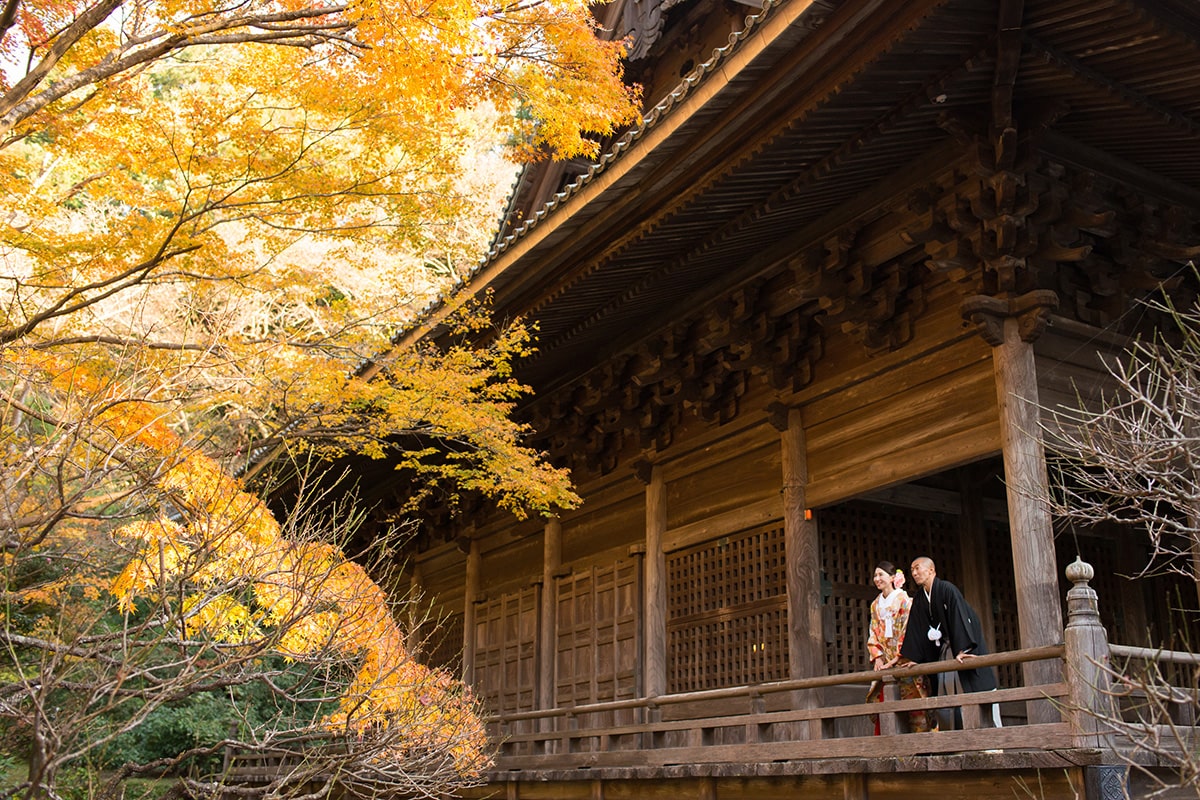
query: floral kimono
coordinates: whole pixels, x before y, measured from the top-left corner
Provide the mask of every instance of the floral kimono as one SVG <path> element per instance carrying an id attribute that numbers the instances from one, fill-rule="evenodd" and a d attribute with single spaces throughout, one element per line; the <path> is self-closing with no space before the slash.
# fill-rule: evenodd
<path id="1" fill-rule="evenodd" d="M 867 647 L 870 661 L 880 658 L 891 667 L 903 662 L 900 656 L 900 650 L 904 637 L 912 602 L 908 594 L 898 587 L 885 597 L 882 593 L 872 602 L 870 609 L 870 621 Z M 927 684 L 924 676 L 896 679 L 900 699 L 914 699 L 928 696 Z M 927 711 L 911 711 L 908 716 L 912 732 L 923 732 L 931 729 Z M 883 685 L 880 680 L 872 684 L 868 694 L 868 702 L 883 702 Z M 877 736 L 880 732 L 878 715 L 872 715 Z"/>

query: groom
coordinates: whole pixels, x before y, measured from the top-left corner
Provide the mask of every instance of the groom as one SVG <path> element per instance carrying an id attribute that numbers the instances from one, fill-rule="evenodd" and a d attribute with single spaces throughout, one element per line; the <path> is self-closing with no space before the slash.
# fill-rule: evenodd
<path id="1" fill-rule="evenodd" d="M 952 656 L 961 664 L 966 664 L 972 659 L 988 652 L 978 616 L 955 585 L 937 577 L 935 564 L 929 557 L 923 556 L 912 561 L 911 574 L 919 589 L 914 594 L 906 635 L 901 648 L 901 656 L 919 664 L 940 661 L 942 645 L 948 643 Z M 959 669 L 958 676 L 964 692 L 992 691 L 998 688 L 995 673 L 991 667 Z M 1001 727 L 998 705 L 989 704 L 994 727 Z M 938 695 L 938 676 L 930 676 L 931 696 Z M 956 709 L 956 724 L 961 728 L 961 713 Z"/>

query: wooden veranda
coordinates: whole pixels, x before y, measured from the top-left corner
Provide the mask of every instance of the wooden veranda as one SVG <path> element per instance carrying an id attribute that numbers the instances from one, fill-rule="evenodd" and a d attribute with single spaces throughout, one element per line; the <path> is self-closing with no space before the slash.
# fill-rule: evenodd
<path id="1" fill-rule="evenodd" d="M 671 780 L 671 795 L 706 799 L 787 796 L 860 800 L 928 790 L 930 775 L 954 775 L 938 789 L 946 796 L 989 798 L 1074 796 L 1106 800 L 1140 796 L 1194 754 L 1200 742 L 1195 716 L 1200 699 L 1194 686 L 1131 686 L 1113 680 L 1112 664 L 1138 660 L 1157 665 L 1162 675 L 1173 665 L 1200 666 L 1200 655 L 1110 644 L 1100 622 L 1090 566 L 1078 560 L 1069 569 L 1068 616 L 1062 644 L 980 656 L 971 666 L 1004 666 L 1039 661 L 1052 664 L 1059 681 L 972 695 L 953 693 L 913 701 L 896 698 L 895 676 L 952 674 L 959 664 L 951 661 L 876 672 L 860 672 L 503 715 L 490 720 L 498 754 L 480 789 L 466 792 L 466 797 L 494 797 L 502 785 L 507 800 L 578 797 L 599 800 L 663 795 L 662 781 Z M 224 769 L 226 782 L 252 789 L 287 774 L 294 758 L 279 752 L 230 754 Z M 951 709 L 961 708 L 961 728 L 915 733 L 906 731 L 905 715 L 918 708 L 939 715 L 947 726 Z M 849 688 L 860 692 L 877 679 L 886 683 L 883 703 L 839 702 Z M 980 711 L 982 700 L 1004 707 L 1005 727 L 983 727 Z M 863 735 L 863 727 L 843 727 L 839 722 L 878 714 L 882 735 Z M 1050 706 L 1052 714 L 1029 714 L 1026 709 L 1035 703 Z M 327 790 L 338 797 L 336 777 Z"/>

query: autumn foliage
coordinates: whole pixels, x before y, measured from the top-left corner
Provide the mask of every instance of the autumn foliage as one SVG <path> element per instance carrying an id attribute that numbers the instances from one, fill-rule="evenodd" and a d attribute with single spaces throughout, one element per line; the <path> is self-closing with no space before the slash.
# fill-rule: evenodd
<path id="1" fill-rule="evenodd" d="M 0 677 L 0 754 L 18 762 L 26 777 L 10 790 L 31 797 L 52 796 L 66 774 L 133 753 L 132 737 L 201 698 L 227 709 L 230 731 L 148 763 L 124 763 L 111 778 L 189 771 L 193 793 L 212 790 L 200 767 L 228 748 L 290 747 L 306 765 L 304 792 L 329 778 L 434 794 L 476 776 L 488 753 L 469 690 L 450 676 L 415 663 L 375 570 L 340 550 L 365 510 L 315 494 L 278 520 L 241 479 L 269 457 L 316 465 L 350 452 L 392 459 L 414 494 L 477 492 L 522 516 L 576 503 L 567 476 L 523 444 L 524 429 L 509 417 L 523 389 L 512 377 L 512 363 L 532 347 L 525 328 L 492 326 L 485 308 L 460 308 L 439 348 L 394 349 L 393 336 L 437 290 L 458 279 L 486 242 L 503 192 L 502 157 L 593 154 L 598 138 L 635 119 L 638 95 L 620 79 L 621 43 L 598 39 L 587 4 L 577 0 L 494 5 L 471 0 L 223 3 L 212 0 L 0 0 L 0 514 L 5 576 Z M 312 747 L 334 734 L 355 746 Z"/>

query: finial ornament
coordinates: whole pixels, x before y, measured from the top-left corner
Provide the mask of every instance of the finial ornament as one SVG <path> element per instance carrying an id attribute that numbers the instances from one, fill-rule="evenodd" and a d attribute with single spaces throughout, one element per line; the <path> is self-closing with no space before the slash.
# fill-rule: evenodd
<path id="1" fill-rule="evenodd" d="M 1094 568 L 1088 563 L 1083 561 L 1078 554 L 1075 561 L 1067 566 L 1065 572 L 1066 576 L 1071 582 L 1077 586 L 1086 586 L 1089 581 L 1095 576 Z"/>

